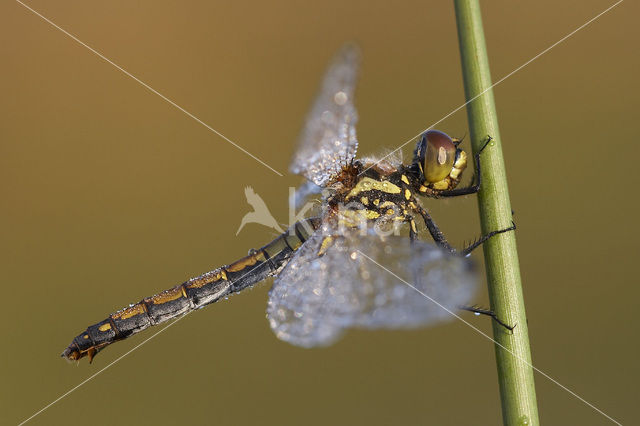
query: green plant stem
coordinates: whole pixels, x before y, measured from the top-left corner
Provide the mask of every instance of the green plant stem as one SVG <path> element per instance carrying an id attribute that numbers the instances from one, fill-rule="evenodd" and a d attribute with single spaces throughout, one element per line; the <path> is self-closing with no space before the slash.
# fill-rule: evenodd
<path id="1" fill-rule="evenodd" d="M 504 425 L 539 425 L 527 324 L 514 231 L 494 236 L 483 245 L 491 308 L 499 318 L 507 323 L 517 325 L 512 334 L 494 322 L 493 329 L 498 375 Z M 460 47 L 468 117 L 473 151 L 477 153 L 489 136 L 494 139 L 481 154 L 482 186 L 478 195 L 479 209 L 483 234 L 512 226 L 512 216 L 502 151 L 502 141 L 499 132 L 486 47 L 479 4 L 478 0 L 454 0 Z"/>

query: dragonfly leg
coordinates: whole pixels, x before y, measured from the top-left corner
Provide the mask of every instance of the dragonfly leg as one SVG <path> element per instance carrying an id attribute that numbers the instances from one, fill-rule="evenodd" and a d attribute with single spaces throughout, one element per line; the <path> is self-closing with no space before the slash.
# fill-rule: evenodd
<path id="1" fill-rule="evenodd" d="M 491 317 L 495 321 L 501 326 L 512 332 L 517 325 L 518 324 L 512 325 L 514 326 L 509 325 L 500 319 L 498 317 L 492 310 L 486 309 L 481 308 L 477 306 L 460 306 L 459 309 L 472 312 L 477 315 L 485 315 Z"/>
<path id="2" fill-rule="evenodd" d="M 515 230 L 516 228 L 515 222 L 512 221 L 512 226 L 500 230 L 492 231 L 478 239 L 464 248 L 461 252 L 462 255 L 465 256 L 469 255 L 473 250 L 485 242 L 492 237 L 499 234 Z"/>
<path id="3" fill-rule="evenodd" d="M 464 188 L 458 188 L 446 191 L 442 191 L 438 193 L 438 197 L 450 197 L 461 196 L 476 193 L 479 191 L 481 183 L 481 175 L 480 156 L 481 154 L 487 146 L 493 139 L 491 136 L 488 136 L 487 140 L 478 153 L 474 157 L 474 166 L 476 174 L 474 179 L 475 183 L 473 183 L 469 186 Z"/>
<path id="4" fill-rule="evenodd" d="M 425 208 L 421 208 L 420 213 L 424 220 L 425 224 L 436 244 L 454 254 L 456 251 L 448 242 L 443 234 L 433 220 Z"/>

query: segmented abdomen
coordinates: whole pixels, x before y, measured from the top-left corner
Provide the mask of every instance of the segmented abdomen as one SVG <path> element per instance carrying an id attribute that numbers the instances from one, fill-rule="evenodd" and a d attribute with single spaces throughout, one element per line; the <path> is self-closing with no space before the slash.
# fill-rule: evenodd
<path id="1" fill-rule="evenodd" d="M 271 242 L 260 249 L 252 250 L 249 255 L 231 264 L 206 273 L 174 287 L 152 296 L 112 314 L 106 319 L 89 327 L 75 338 L 61 355 L 67 359 L 76 360 L 88 355 L 90 363 L 96 353 L 106 346 L 116 341 L 124 339 L 149 327 L 183 315 L 192 310 L 200 308 L 214 302 L 227 295 L 238 292 L 274 274 L 287 262 L 291 255 L 309 236 L 320 224 L 319 219 L 313 218 L 298 222 L 287 231 Z"/>

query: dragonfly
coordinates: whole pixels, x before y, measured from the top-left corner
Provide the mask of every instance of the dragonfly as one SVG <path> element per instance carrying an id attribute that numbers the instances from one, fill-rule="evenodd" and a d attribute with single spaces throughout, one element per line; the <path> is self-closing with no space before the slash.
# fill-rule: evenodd
<path id="1" fill-rule="evenodd" d="M 357 46 L 347 45 L 340 50 L 328 68 L 319 93 L 307 119 L 289 170 L 308 179 L 299 192 L 301 200 L 319 196 L 321 208 L 318 214 L 296 222 L 274 240 L 234 262 L 205 273 L 115 312 L 76 336 L 61 355 L 72 362 L 88 356 L 89 362 L 108 345 L 127 338 L 149 327 L 177 318 L 244 290 L 270 277 L 275 277 L 268 299 L 267 316 L 270 326 L 279 339 L 300 347 L 326 346 L 334 343 L 350 328 L 377 329 L 396 329 L 422 327 L 453 318 L 451 310 L 460 308 L 491 316 L 507 328 L 491 311 L 467 305 L 475 292 L 476 278 L 468 253 L 494 235 L 515 229 L 515 226 L 488 233 L 460 251 L 451 246 L 422 203 L 421 198 L 437 198 L 461 196 L 478 192 L 481 182 L 480 151 L 474 157 L 475 175 L 468 187 L 457 187 L 467 164 L 467 154 L 459 147 L 460 141 L 436 130 L 428 130 L 419 137 L 411 164 L 405 164 L 393 157 L 356 159 L 358 143 L 355 127 L 358 119 L 354 98 L 360 54 Z M 430 242 L 419 240 L 416 220 L 421 218 L 434 241 Z"/>

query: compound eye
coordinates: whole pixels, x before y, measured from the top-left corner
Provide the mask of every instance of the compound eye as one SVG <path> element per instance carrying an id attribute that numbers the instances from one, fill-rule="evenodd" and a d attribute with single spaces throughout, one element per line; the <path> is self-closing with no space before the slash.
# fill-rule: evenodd
<path id="1" fill-rule="evenodd" d="M 435 130 L 430 130 L 425 133 L 423 137 L 426 142 L 426 151 L 424 157 L 423 169 L 426 181 L 430 183 L 439 182 L 448 176 L 452 169 L 455 160 L 456 152 L 456 147 L 451 138 L 445 133 Z"/>

